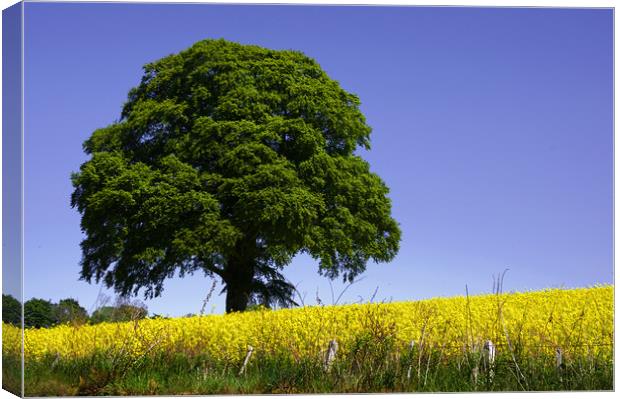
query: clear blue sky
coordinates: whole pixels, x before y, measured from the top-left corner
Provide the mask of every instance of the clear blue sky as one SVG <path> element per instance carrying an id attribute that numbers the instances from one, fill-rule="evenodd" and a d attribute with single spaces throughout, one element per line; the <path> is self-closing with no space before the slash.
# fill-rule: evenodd
<path id="1" fill-rule="evenodd" d="M 362 99 L 362 110 L 373 128 L 371 152 L 361 153 L 392 190 L 393 214 L 403 230 L 401 251 L 390 264 L 369 264 L 364 280 L 350 287 L 341 301 L 368 300 L 378 286 L 376 300 L 403 300 L 464 294 L 467 283 L 470 293 L 491 292 L 493 275 L 509 267 L 504 286 L 505 291 L 582 286 L 613 282 L 612 246 L 613 14 L 610 9 L 511 9 L 467 8 L 165 5 L 129 4 L 55 4 L 25 3 L 25 298 L 40 297 L 47 299 L 76 298 L 90 310 L 101 288 L 78 280 L 81 236 L 79 214 L 68 205 L 72 188 L 69 177 L 86 159 L 80 145 L 94 130 L 117 120 L 129 89 L 139 82 L 144 64 L 186 48 L 202 38 L 220 38 L 277 49 L 297 49 L 317 60 L 331 77 Z M 161 298 L 146 302 L 151 312 L 174 315 L 198 312 L 212 282 L 198 275 L 169 281 Z M 306 294 L 306 303 L 314 303 L 317 291 L 324 302 L 332 303 L 329 281 L 318 276 L 314 260 L 299 256 L 284 274 Z M 206 311 L 223 312 L 224 296 L 214 297 Z M 344 286 L 337 280 L 333 288 L 337 295 Z"/>

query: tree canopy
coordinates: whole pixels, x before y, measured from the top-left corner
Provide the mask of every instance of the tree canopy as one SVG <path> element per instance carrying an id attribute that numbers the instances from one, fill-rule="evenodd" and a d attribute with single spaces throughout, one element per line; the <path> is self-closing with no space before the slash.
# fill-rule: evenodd
<path id="1" fill-rule="evenodd" d="M 147 310 L 143 307 L 126 304 L 117 306 L 103 306 L 93 312 L 90 321 L 93 324 L 97 324 L 103 322 L 123 322 L 137 320 L 145 318 L 148 314 Z"/>
<path id="2" fill-rule="evenodd" d="M 22 308 L 21 303 L 17 299 L 10 295 L 2 294 L 2 320 L 3 322 L 19 326 L 21 323 L 21 319 Z"/>
<path id="3" fill-rule="evenodd" d="M 298 51 L 278 51 L 220 40 L 204 40 L 181 52 L 145 65 L 141 83 L 130 91 L 119 120 L 94 132 L 82 147 L 90 157 L 71 178 L 75 189 L 70 202 L 82 215 L 81 225 L 86 238 L 82 241 L 81 279 L 102 281 L 121 295 L 136 294 L 143 288 L 145 297 L 160 296 L 165 278 L 197 272 L 220 277 L 225 285 L 227 311 L 244 310 L 249 301 L 271 304 L 291 305 L 294 287 L 280 273 L 297 253 L 307 253 L 318 261 L 318 271 L 327 277 L 351 280 L 365 270 L 368 261 L 387 262 L 397 254 L 401 231 L 392 216 L 387 186 L 354 151 L 359 147 L 370 149 L 370 129 L 359 109 L 360 100 L 340 87 L 315 61 Z"/>
<path id="4" fill-rule="evenodd" d="M 36 298 L 32 298 L 24 303 L 24 327 L 29 328 L 29 327 L 44 328 L 50 327 L 58 323 L 57 315 L 55 311 L 55 305 L 50 301 Z"/>
<path id="5" fill-rule="evenodd" d="M 88 314 L 86 310 L 78 302 L 78 301 L 72 298 L 61 299 L 55 306 L 56 320 L 61 324 L 73 322 L 81 324 L 85 323 L 89 319 Z"/>

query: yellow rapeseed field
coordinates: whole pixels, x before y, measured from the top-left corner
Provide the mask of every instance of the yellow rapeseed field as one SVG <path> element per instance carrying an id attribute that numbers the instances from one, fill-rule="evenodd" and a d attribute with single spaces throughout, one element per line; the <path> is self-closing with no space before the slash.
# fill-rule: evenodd
<path id="1" fill-rule="evenodd" d="M 412 302 L 357 304 L 338 306 L 314 306 L 273 311 L 262 310 L 224 315 L 213 315 L 171 319 L 146 319 L 135 322 L 75 326 L 65 325 L 47 329 L 25 329 L 25 361 L 38 359 L 47 354 L 69 358 L 87 356 L 97 351 L 120 351 L 138 356 L 161 351 L 189 354 L 206 354 L 224 361 L 240 361 L 250 345 L 263 354 L 284 353 L 297 357 L 315 356 L 324 351 L 330 339 L 337 339 L 341 348 L 349 348 L 365 334 L 392 339 L 404 349 L 413 340 L 419 345 L 442 348 L 448 354 L 470 349 L 490 338 L 499 349 L 518 346 L 533 353 L 552 352 L 560 346 L 566 354 L 589 354 L 611 358 L 613 353 L 613 286 L 598 286 L 593 288 L 555 289 L 523 293 L 495 294 L 432 299 Z M 3 323 L 3 353 L 20 354 L 20 329 Z"/>

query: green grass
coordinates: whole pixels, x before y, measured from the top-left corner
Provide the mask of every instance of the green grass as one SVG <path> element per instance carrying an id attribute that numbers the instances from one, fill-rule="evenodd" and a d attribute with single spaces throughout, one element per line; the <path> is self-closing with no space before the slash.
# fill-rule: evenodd
<path id="1" fill-rule="evenodd" d="M 411 352 L 406 348 L 397 349 L 391 341 L 362 337 L 349 353 L 340 353 L 329 371 L 325 371 L 320 358 L 295 359 L 287 356 L 256 353 L 252 358 L 244 375 L 239 376 L 240 363 L 215 362 L 205 356 L 189 356 L 181 354 L 164 354 L 143 359 L 137 363 L 116 354 L 102 353 L 86 358 L 70 360 L 63 360 L 50 357 L 34 362 L 26 362 L 25 396 L 108 395 L 252 394 L 394 392 L 543 391 L 570 390 L 613 390 L 613 364 L 611 360 L 584 357 L 568 359 L 561 369 L 557 369 L 553 356 L 523 357 L 505 351 L 498 353 L 492 373 L 484 368 L 480 353 L 464 352 L 458 356 L 446 357 L 440 348 L 415 348 Z M 3 375 L 5 386 L 19 391 L 19 386 L 9 386 L 19 382 L 19 368 L 5 367 Z M 6 366 L 18 365 L 19 359 L 4 358 Z M 473 380 L 472 369 L 479 368 L 477 382 Z"/>

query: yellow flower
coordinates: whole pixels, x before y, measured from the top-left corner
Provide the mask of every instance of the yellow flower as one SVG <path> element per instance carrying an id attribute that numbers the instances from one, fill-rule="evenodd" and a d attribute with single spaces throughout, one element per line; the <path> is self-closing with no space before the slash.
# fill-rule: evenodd
<path id="1" fill-rule="evenodd" d="M 533 292 L 431 299 L 413 302 L 306 307 L 273 311 L 263 309 L 252 312 L 173 319 L 146 319 L 135 322 L 75 326 L 63 325 L 47 329 L 25 329 L 24 334 L 24 349 L 27 362 L 51 354 L 71 359 L 88 356 L 97 351 L 118 351 L 124 348 L 134 357 L 160 352 L 180 352 L 190 354 L 208 354 L 220 360 L 241 361 L 249 345 L 265 353 L 285 353 L 296 357 L 320 355 L 331 339 L 337 339 L 341 348 L 348 349 L 365 334 L 391 339 L 403 350 L 413 341 L 420 345 L 441 347 L 446 354 L 461 352 L 469 348 L 480 348 L 485 339 L 493 340 L 499 351 L 518 344 L 524 352 L 553 354 L 558 346 L 567 354 L 591 354 L 611 359 L 613 354 L 613 286 L 598 286 L 568 290 L 555 289 Z M 21 332 L 19 328 L 2 323 L 3 354 L 19 355 L 21 349 Z"/>

